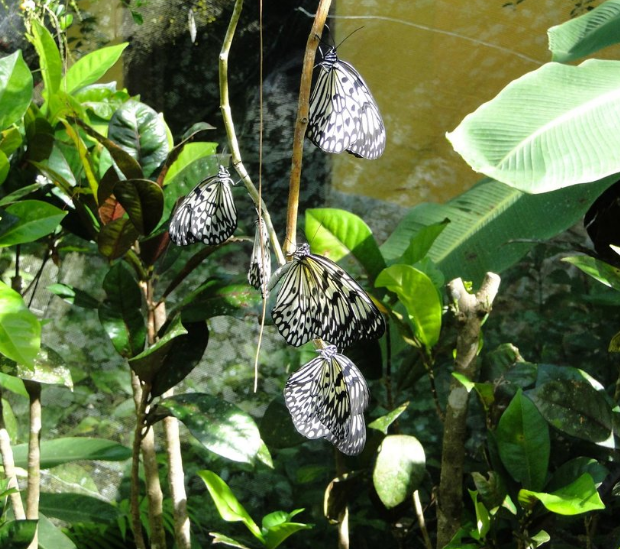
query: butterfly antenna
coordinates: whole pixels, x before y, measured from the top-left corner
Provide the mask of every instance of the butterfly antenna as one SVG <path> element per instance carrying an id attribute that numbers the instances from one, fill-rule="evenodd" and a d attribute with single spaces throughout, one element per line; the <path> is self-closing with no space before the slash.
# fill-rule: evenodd
<path id="1" fill-rule="evenodd" d="M 358 28 L 345 37 L 334 49 L 336 50 L 347 40 L 354 34 L 360 30 L 364 28 L 363 26 Z"/>

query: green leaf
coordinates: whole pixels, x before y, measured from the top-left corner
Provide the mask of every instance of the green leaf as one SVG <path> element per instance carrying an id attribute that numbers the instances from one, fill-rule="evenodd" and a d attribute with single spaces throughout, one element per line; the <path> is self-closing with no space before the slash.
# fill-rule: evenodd
<path id="1" fill-rule="evenodd" d="M 48 101 L 59 89 L 62 76 L 62 63 L 59 50 L 52 36 L 48 30 L 33 18 L 32 23 L 32 29 L 34 46 L 39 57 L 40 66 L 45 88 L 44 93 Z"/>
<path id="2" fill-rule="evenodd" d="M 103 226 L 100 231 L 97 238 L 99 252 L 104 256 L 111 260 L 120 258 L 133 246 L 139 235 L 137 230 L 129 218 L 117 218 Z"/>
<path id="3" fill-rule="evenodd" d="M 615 175 L 596 183 L 575 186 L 542 195 L 529 195 L 496 181 L 484 180 L 469 190 L 444 205 L 434 204 L 422 204 L 411 209 L 380 249 L 388 262 L 400 257 L 408 247 L 412 237 L 424 227 L 448 218 L 451 222 L 438 237 L 431 248 L 428 255 L 444 274 L 447 280 L 459 277 L 472 281 L 475 286 L 480 284 L 486 272 L 500 273 L 520 260 L 538 241 L 550 238 L 569 228 L 581 219 L 590 206 L 604 190 L 618 179 Z"/>
<path id="4" fill-rule="evenodd" d="M 259 426 L 261 437 L 268 447 L 274 449 L 282 449 L 297 446 L 307 441 L 295 428 L 290 418 L 290 413 L 285 405 L 283 395 L 278 394 L 269 404 L 262 418 Z"/>
<path id="5" fill-rule="evenodd" d="M 100 321 L 118 353 L 125 357 L 135 356 L 143 351 L 146 339 L 146 329 L 142 311 L 142 296 L 138 284 L 124 263 L 118 262 L 110 269 L 103 282 L 103 287 L 107 295 L 107 299 L 99 309 L 99 317 Z"/>
<path id="6" fill-rule="evenodd" d="M 36 532 L 38 520 L 13 520 L 4 523 L 0 527 L 0 547 L 8 549 L 27 549 L 32 541 Z"/>
<path id="7" fill-rule="evenodd" d="M 548 492 L 552 492 L 561 488 L 575 481 L 585 473 L 589 474 L 598 488 L 609 475 L 609 470 L 594 459 L 581 456 L 573 459 L 564 463 L 554 472 L 552 477 L 545 487 Z"/>
<path id="8" fill-rule="evenodd" d="M 420 271 L 408 265 L 392 265 L 381 272 L 376 281 L 376 286 L 385 287 L 396 294 L 401 302 L 405 307 L 414 330 L 415 335 L 426 349 L 430 350 L 438 341 L 441 328 L 442 306 L 438 293 L 429 277 Z"/>
<path id="9" fill-rule="evenodd" d="M 211 157 L 216 153 L 218 143 L 212 142 L 199 142 L 195 143 L 187 143 L 183 145 L 181 150 L 174 161 L 170 166 L 166 173 L 163 184 L 167 185 L 183 174 L 184 170 L 199 159 Z"/>
<path id="10" fill-rule="evenodd" d="M 53 524 L 43 513 L 39 513 L 39 523 L 38 527 L 39 533 L 38 537 L 39 541 L 39 549 L 77 549 L 75 545 L 68 536 L 64 534 L 60 527 Z"/>
<path id="11" fill-rule="evenodd" d="M 131 458 L 131 450 L 113 441 L 99 438 L 77 437 L 67 437 L 41 441 L 41 468 L 46 469 L 76 461 L 89 460 L 112 461 L 123 461 Z M 15 463 L 17 467 L 27 468 L 28 444 L 20 444 L 13 447 Z"/>
<path id="12" fill-rule="evenodd" d="M 38 319 L 26 306 L 21 295 L 0 281 L 0 353 L 14 361 L 32 368 L 41 344 L 41 325 Z"/>
<path id="13" fill-rule="evenodd" d="M 455 150 L 477 171 L 528 193 L 542 193 L 585 182 L 592 182 L 620 171 L 620 157 L 615 153 L 620 147 L 620 136 L 617 131 L 616 114 L 620 108 L 620 61 L 589 60 L 578 66 L 572 66 L 550 63 L 512 82 L 493 99 L 466 117 L 456 129 L 447 135 Z"/>
<path id="14" fill-rule="evenodd" d="M 23 139 L 19 129 L 16 127 L 11 127 L 1 132 L 0 145 L 0 149 L 4 152 L 7 157 L 9 156 L 19 148 L 23 142 Z"/>
<path id="15" fill-rule="evenodd" d="M 289 537 L 293 534 L 301 530 L 311 529 L 314 526 L 301 523 L 291 522 L 286 521 L 279 524 L 270 526 L 264 534 L 265 546 L 268 549 L 274 549 L 279 546 Z M 270 514 L 274 515 L 275 513 Z"/>
<path id="16" fill-rule="evenodd" d="M 4 152 L 0 150 L 0 186 L 5 181 L 7 177 L 9 172 L 10 166 L 9 160 Z"/>
<path id="17" fill-rule="evenodd" d="M 149 235 L 157 226 L 162 217 L 164 196 L 161 188 L 155 183 L 149 180 L 139 179 L 121 180 L 113 186 L 113 192 L 116 197 L 127 213 L 136 230 L 142 235 Z"/>
<path id="18" fill-rule="evenodd" d="M 524 396 L 520 388 L 517 393 L 501 416 L 496 433 L 496 438 L 500 457 L 502 462 L 511 476 L 525 487 L 539 490 L 545 483 L 550 453 L 550 440 L 547 424 L 535 405 Z"/>
<path id="19" fill-rule="evenodd" d="M 223 534 L 215 532 L 209 532 L 209 535 L 213 537 L 212 545 L 221 544 L 240 549 L 251 549 L 247 546 L 238 541 Z"/>
<path id="20" fill-rule="evenodd" d="M 73 390 L 73 383 L 70 370 L 66 365 L 64 360 L 56 351 L 45 345 L 41 345 L 32 367 L 25 367 L 14 361 L 0 357 L 0 370 L 5 374 L 29 381 L 35 381 L 39 383 L 46 384 L 64 386 Z"/>
<path id="21" fill-rule="evenodd" d="M 118 508 L 104 500 L 76 493 L 47 493 L 43 492 L 40 496 L 40 509 L 46 516 L 55 518 L 68 523 L 108 523 L 114 521 L 120 516 L 120 512 Z"/>
<path id="22" fill-rule="evenodd" d="M 549 44 L 549 49 L 552 53 L 552 61 L 566 63 L 595 52 L 606 47 L 617 43 L 620 30 L 620 0 L 608 0 L 582 16 L 553 27 L 548 30 Z"/>
<path id="23" fill-rule="evenodd" d="M 67 93 L 71 94 L 79 89 L 94 83 L 98 81 L 119 59 L 124 49 L 128 46 L 127 42 L 120 44 L 106 47 L 96 50 L 83 56 L 73 65 L 68 70 L 62 81 L 62 89 Z"/>
<path id="24" fill-rule="evenodd" d="M 408 499 L 419 486 L 426 473 L 426 465 L 424 449 L 418 440 L 414 437 L 406 435 L 390 435 L 383 440 L 379 449 L 373 472 L 373 483 L 379 497 L 384 505 L 389 509 L 393 508 Z"/>
<path id="25" fill-rule="evenodd" d="M 64 217 L 67 213 L 52 205 L 45 202 L 34 200 L 25 200 L 12 204 L 6 208 L 6 212 L 20 219 L 19 221 L 0 235 L 0 247 L 10 246 L 29 242 L 33 242 L 55 231 Z"/>
<path id="26" fill-rule="evenodd" d="M 476 534 L 475 539 L 484 540 L 490 529 L 490 515 L 483 502 L 478 501 L 478 494 L 476 491 L 468 490 L 468 491 L 473 502 L 476 514 Z"/>
<path id="27" fill-rule="evenodd" d="M 198 474 L 205 483 L 220 515 L 222 519 L 228 522 L 243 522 L 250 532 L 259 540 L 264 543 L 264 539 L 259 528 L 223 480 L 213 472 L 208 470 L 198 471 Z"/>
<path id="28" fill-rule="evenodd" d="M 538 500 L 551 512 L 562 515 L 575 515 L 597 510 L 605 509 L 605 506 L 601 500 L 592 478 L 589 474 L 585 473 L 574 482 L 550 494 L 525 490 L 519 491 L 519 501 L 523 500 L 527 501 L 533 498 Z"/>
<path id="29" fill-rule="evenodd" d="M 33 81 L 31 72 L 23 59 L 21 51 L 17 51 L 12 54 L 0 59 L 0 130 L 7 128 L 13 124 L 18 123 L 24 116 L 32 100 L 33 88 Z"/>
<path id="30" fill-rule="evenodd" d="M 110 121 L 108 133 L 109 139 L 119 145 L 139 163 L 147 178 L 165 161 L 169 150 L 164 122 L 153 109 L 142 103 L 130 100 L 114 113 Z"/>
<path id="31" fill-rule="evenodd" d="M 99 301 L 86 292 L 67 284 L 59 283 L 48 285 L 47 290 L 59 297 L 69 304 L 88 309 L 97 309 L 100 305 Z"/>
<path id="32" fill-rule="evenodd" d="M 527 393 L 547 422 L 564 433 L 593 442 L 605 442 L 612 433 L 612 411 L 602 387 L 593 387 L 591 378 L 584 372 L 576 368 L 541 364 L 538 368 L 538 379 L 536 388 Z"/>
<path id="33" fill-rule="evenodd" d="M 343 210 L 327 208 L 306 210 L 305 229 L 306 237 L 314 253 L 326 256 L 336 263 L 351 253 L 364 268 L 372 281 L 377 277 L 379 273 L 386 265 L 370 229 L 363 220 L 354 214 Z"/>
<path id="34" fill-rule="evenodd" d="M 101 84 L 95 84 L 84 87 L 74 93 L 75 99 L 81 103 L 86 109 L 91 111 L 100 118 L 106 121 L 110 120 L 114 112 L 124 104 L 130 97 L 128 93 L 124 90 L 116 90 L 116 82 Z M 103 131 L 102 127 L 99 131 Z"/>
<path id="35" fill-rule="evenodd" d="M 197 440 L 211 451 L 230 460 L 240 462 L 253 464 L 263 445 L 259 431 L 252 417 L 233 404 L 207 394 L 197 393 L 178 395 L 161 400 L 157 406 L 169 412 L 186 426 Z"/>
<path id="36" fill-rule="evenodd" d="M 27 398 L 29 396 L 27 391 L 22 380 L 14 376 L 4 374 L 0 372 L 0 386 L 3 389 L 8 390 L 14 393 Z"/>
<path id="37" fill-rule="evenodd" d="M 409 405 L 409 400 L 387 414 L 380 417 L 368 424 L 368 428 L 372 428 L 380 431 L 384 434 L 387 435 L 389 427 L 393 422 L 397 420 L 400 415 L 405 412 L 405 411 Z"/>
<path id="38" fill-rule="evenodd" d="M 435 241 L 451 221 L 446 217 L 443 221 L 426 226 L 421 227 L 417 233 L 412 236 L 410 243 L 400 259 L 395 262 L 399 263 L 404 263 L 412 266 L 424 259 Z"/>
<path id="39" fill-rule="evenodd" d="M 562 260 L 575 266 L 585 273 L 599 282 L 620 292 L 620 269 L 609 264 L 601 260 L 585 255 L 579 255 L 577 256 L 571 256 L 562 258 Z"/>

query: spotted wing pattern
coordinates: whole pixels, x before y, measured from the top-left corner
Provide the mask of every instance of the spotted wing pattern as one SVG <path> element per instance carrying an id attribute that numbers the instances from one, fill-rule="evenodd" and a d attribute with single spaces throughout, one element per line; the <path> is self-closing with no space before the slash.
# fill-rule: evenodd
<path id="1" fill-rule="evenodd" d="M 265 298 L 268 293 L 268 283 L 271 276 L 271 258 L 269 248 L 269 237 L 264 220 L 262 218 L 256 220 L 256 230 L 248 275 L 248 280 L 249 284 L 261 292 Z"/>
<path id="2" fill-rule="evenodd" d="M 344 349 L 359 339 L 375 339 L 381 337 L 385 330 L 384 319 L 370 298 L 354 279 L 335 263 L 327 258 L 310 253 L 308 244 L 302 244 L 296 251 L 292 260 L 274 274 L 274 287 L 278 280 L 282 281 L 272 313 L 272 318 L 281 335 L 292 345 L 299 346 L 313 339 L 320 339 Z"/>
<path id="3" fill-rule="evenodd" d="M 336 346 L 331 345 L 319 351 L 320 355 L 303 366 L 288 379 L 284 391 L 285 402 L 297 430 L 304 436 L 310 439 L 325 438 L 337 447 L 343 454 L 354 455 L 361 453 L 365 443 L 366 433 L 363 413 L 368 404 L 369 392 L 365 379 L 357 367 L 345 356 L 337 352 Z"/>
<path id="4" fill-rule="evenodd" d="M 218 174 L 210 177 L 198 184 L 185 198 L 175 211 L 170 223 L 169 232 L 171 240 L 178 245 L 188 245 L 197 242 L 202 242 L 209 245 L 217 245 L 228 239 L 233 233 L 237 226 L 237 214 L 232 195 L 231 186 L 233 182 L 228 171 L 224 166 L 220 166 Z"/>
<path id="5" fill-rule="evenodd" d="M 371 159 L 379 158 L 385 150 L 386 138 L 385 127 L 376 102 L 362 77 L 352 65 L 338 59 L 335 48 L 330 48 L 319 64 L 320 71 L 310 99 L 310 111 L 307 136 L 316 146 L 327 152 L 334 153 L 348 152 L 356 156 Z"/>

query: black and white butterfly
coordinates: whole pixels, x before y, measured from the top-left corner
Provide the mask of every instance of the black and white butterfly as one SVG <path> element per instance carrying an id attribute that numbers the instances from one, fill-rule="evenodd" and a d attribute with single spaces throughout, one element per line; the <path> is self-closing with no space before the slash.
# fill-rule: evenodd
<path id="1" fill-rule="evenodd" d="M 269 237 L 264 220 L 262 218 L 256 220 L 256 230 L 248 275 L 248 280 L 249 284 L 261 292 L 265 298 L 268 293 L 268 285 L 271 274 L 271 258 L 269 248 Z"/>
<path id="2" fill-rule="evenodd" d="M 358 157 L 376 159 L 383 154 L 386 142 L 386 134 L 384 124 L 377 105 L 366 83 L 354 67 L 346 62 L 338 59 L 335 47 L 330 47 L 319 64 L 320 71 L 310 98 L 309 119 L 307 135 L 311 142 L 324 151 L 332 153 L 340 153 L 346 151 Z"/>
<path id="3" fill-rule="evenodd" d="M 281 335 L 292 345 L 299 346 L 313 339 L 320 339 L 344 349 L 359 339 L 375 339 L 381 337 L 386 329 L 384 319 L 368 295 L 353 278 L 334 262 L 322 256 L 311 254 L 309 244 L 303 244 L 297 248 L 292 260 L 276 271 L 270 284 L 270 289 L 282 280 L 272 312 L 272 318 Z"/>
<path id="4" fill-rule="evenodd" d="M 234 183 L 226 167 L 220 166 L 218 174 L 207 178 L 200 183 L 190 192 L 176 209 L 170 223 L 169 232 L 172 242 L 178 245 L 188 245 L 199 241 L 209 245 L 217 245 L 228 239 L 233 233 L 237 226 L 237 214 L 232 195 L 231 187 Z"/>
<path id="5" fill-rule="evenodd" d="M 288 379 L 284 391 L 285 402 L 297 430 L 304 436 L 310 439 L 325 438 L 345 454 L 354 456 L 362 451 L 366 440 L 366 432 L 363 413 L 368 404 L 369 392 L 365 379 L 357 367 L 345 356 L 337 352 L 336 346 L 332 345 L 318 351 L 320 355 L 303 366 Z"/>

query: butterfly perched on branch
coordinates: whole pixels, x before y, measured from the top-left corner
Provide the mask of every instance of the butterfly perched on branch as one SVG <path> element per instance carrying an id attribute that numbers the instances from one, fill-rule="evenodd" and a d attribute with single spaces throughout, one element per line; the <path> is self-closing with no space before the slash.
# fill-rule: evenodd
<path id="1" fill-rule="evenodd" d="M 248 280 L 249 284 L 261 292 L 265 298 L 268 292 L 268 285 L 271 274 L 271 258 L 269 250 L 269 237 L 265 223 L 262 218 L 256 219 L 256 230 L 248 275 Z"/>
<path id="2" fill-rule="evenodd" d="M 170 223 L 169 232 L 172 242 L 178 245 L 188 245 L 197 242 L 202 242 L 209 245 L 217 245 L 228 239 L 233 233 L 237 226 L 237 214 L 232 195 L 231 187 L 234 183 L 226 167 L 220 165 L 218 174 L 207 178 L 201 182 L 190 192 L 176 209 Z"/>
<path id="3" fill-rule="evenodd" d="M 368 295 L 355 280 L 334 262 L 322 256 L 311 254 L 309 244 L 302 244 L 295 252 L 292 260 L 276 271 L 270 284 L 270 290 L 281 280 L 281 284 L 272 313 L 272 318 L 281 335 L 292 345 L 299 346 L 313 339 L 320 339 L 344 349 L 359 339 L 375 339 L 381 337 L 386 329 L 384 319 Z"/>
<path id="4" fill-rule="evenodd" d="M 287 382 L 284 391 L 285 402 L 297 430 L 304 436 L 310 439 L 325 438 L 345 454 L 354 456 L 362 451 L 366 440 L 366 431 L 363 413 L 368 404 L 369 392 L 365 379 L 357 367 L 345 356 L 337 352 L 336 346 L 331 345 L 319 351 L 319 356 L 307 363 L 291 376 Z"/>
<path id="5" fill-rule="evenodd" d="M 384 152 L 386 141 L 385 127 L 376 102 L 362 77 L 351 64 L 338 59 L 335 47 L 331 47 L 318 65 L 320 71 L 311 95 L 309 121 L 306 135 L 318 148 L 331 153 L 340 153 L 346 151 L 358 157 L 373 159 L 380 157 Z"/>

